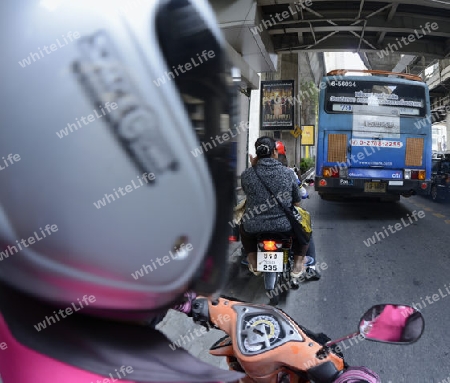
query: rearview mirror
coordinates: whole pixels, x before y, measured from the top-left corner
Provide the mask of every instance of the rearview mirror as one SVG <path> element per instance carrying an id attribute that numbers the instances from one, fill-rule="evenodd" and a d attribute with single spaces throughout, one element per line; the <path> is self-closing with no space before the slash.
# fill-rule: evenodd
<path id="1" fill-rule="evenodd" d="M 365 339 L 380 342 L 408 344 L 417 341 L 422 335 L 424 328 L 424 319 L 421 313 L 416 309 L 410 306 L 387 304 L 374 306 L 367 311 L 361 319 L 359 326 L 359 332 Z"/>

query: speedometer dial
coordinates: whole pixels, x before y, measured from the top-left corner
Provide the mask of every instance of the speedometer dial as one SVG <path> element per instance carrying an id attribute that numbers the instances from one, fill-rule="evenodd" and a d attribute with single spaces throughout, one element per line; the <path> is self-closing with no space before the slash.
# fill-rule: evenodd
<path id="1" fill-rule="evenodd" d="M 244 328 L 243 334 L 245 334 L 244 345 L 247 351 L 255 352 L 268 347 L 272 344 L 279 338 L 281 330 L 278 321 L 274 317 L 266 315 L 257 315 L 246 321 Z"/>

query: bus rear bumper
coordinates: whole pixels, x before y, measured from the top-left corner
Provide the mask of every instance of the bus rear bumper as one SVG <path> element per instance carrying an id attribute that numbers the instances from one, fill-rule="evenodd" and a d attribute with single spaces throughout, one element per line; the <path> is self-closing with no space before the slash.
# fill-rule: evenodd
<path id="1" fill-rule="evenodd" d="M 402 195 L 406 197 L 413 195 L 430 195 L 431 183 L 429 180 L 424 181 L 418 180 L 401 180 L 383 179 L 375 181 L 372 179 L 355 179 L 333 178 L 325 178 L 316 176 L 314 186 L 319 195 L 334 195 L 351 196 L 380 197 L 388 195 Z M 379 191 L 375 189 L 369 190 L 365 186 L 366 183 L 371 183 L 384 184 L 384 190 Z"/>

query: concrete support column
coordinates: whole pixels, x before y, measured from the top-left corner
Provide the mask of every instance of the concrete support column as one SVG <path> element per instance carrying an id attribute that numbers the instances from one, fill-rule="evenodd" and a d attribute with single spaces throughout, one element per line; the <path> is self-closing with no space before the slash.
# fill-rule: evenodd
<path id="1" fill-rule="evenodd" d="M 240 128 L 238 137 L 237 142 L 237 176 L 239 177 L 242 173 L 247 167 L 248 159 L 248 153 L 247 155 L 248 147 L 248 130 Z M 238 126 L 246 126 L 249 121 L 249 116 L 250 98 L 241 92 L 238 97 L 239 113 Z M 237 180 L 240 181 L 240 179 Z"/>
<path id="2" fill-rule="evenodd" d="M 322 54 L 306 52 L 307 53 L 299 53 L 299 57 L 298 74 L 299 84 L 311 82 L 313 84 L 317 87 L 321 80 L 321 79 L 325 72 L 323 58 Z M 307 91 L 306 94 L 301 103 L 301 121 L 299 121 L 299 125 L 315 125 L 317 130 L 317 116 L 315 104 L 310 101 L 309 94 Z M 306 146 L 301 149 L 301 157 L 304 158 L 313 157 L 315 154 L 315 147 Z"/>
<path id="3" fill-rule="evenodd" d="M 249 123 L 248 146 L 248 154 L 256 155 L 254 147 L 254 144 L 258 137 L 260 137 L 260 89 L 251 91 L 250 102 Z M 249 162 L 248 157 L 245 161 Z"/>

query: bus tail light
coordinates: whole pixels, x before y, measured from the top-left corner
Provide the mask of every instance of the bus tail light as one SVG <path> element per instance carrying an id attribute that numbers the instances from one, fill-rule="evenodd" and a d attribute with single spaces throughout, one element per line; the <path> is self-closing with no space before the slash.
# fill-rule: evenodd
<path id="1" fill-rule="evenodd" d="M 426 190 L 428 186 L 428 184 L 426 183 L 422 183 L 421 185 L 421 189 Z"/>
<path id="2" fill-rule="evenodd" d="M 339 170 L 335 167 L 323 167 L 323 169 L 322 173 L 323 177 L 325 177 L 330 178 L 328 177 L 338 178 L 339 176 Z"/>
<path id="3" fill-rule="evenodd" d="M 327 184 L 326 180 L 324 179 L 322 179 L 319 181 L 319 185 L 322 186 L 326 186 Z"/>
<path id="4" fill-rule="evenodd" d="M 404 177 L 405 179 L 420 180 L 425 180 L 426 174 L 425 170 L 406 169 L 405 169 L 404 173 Z"/>

